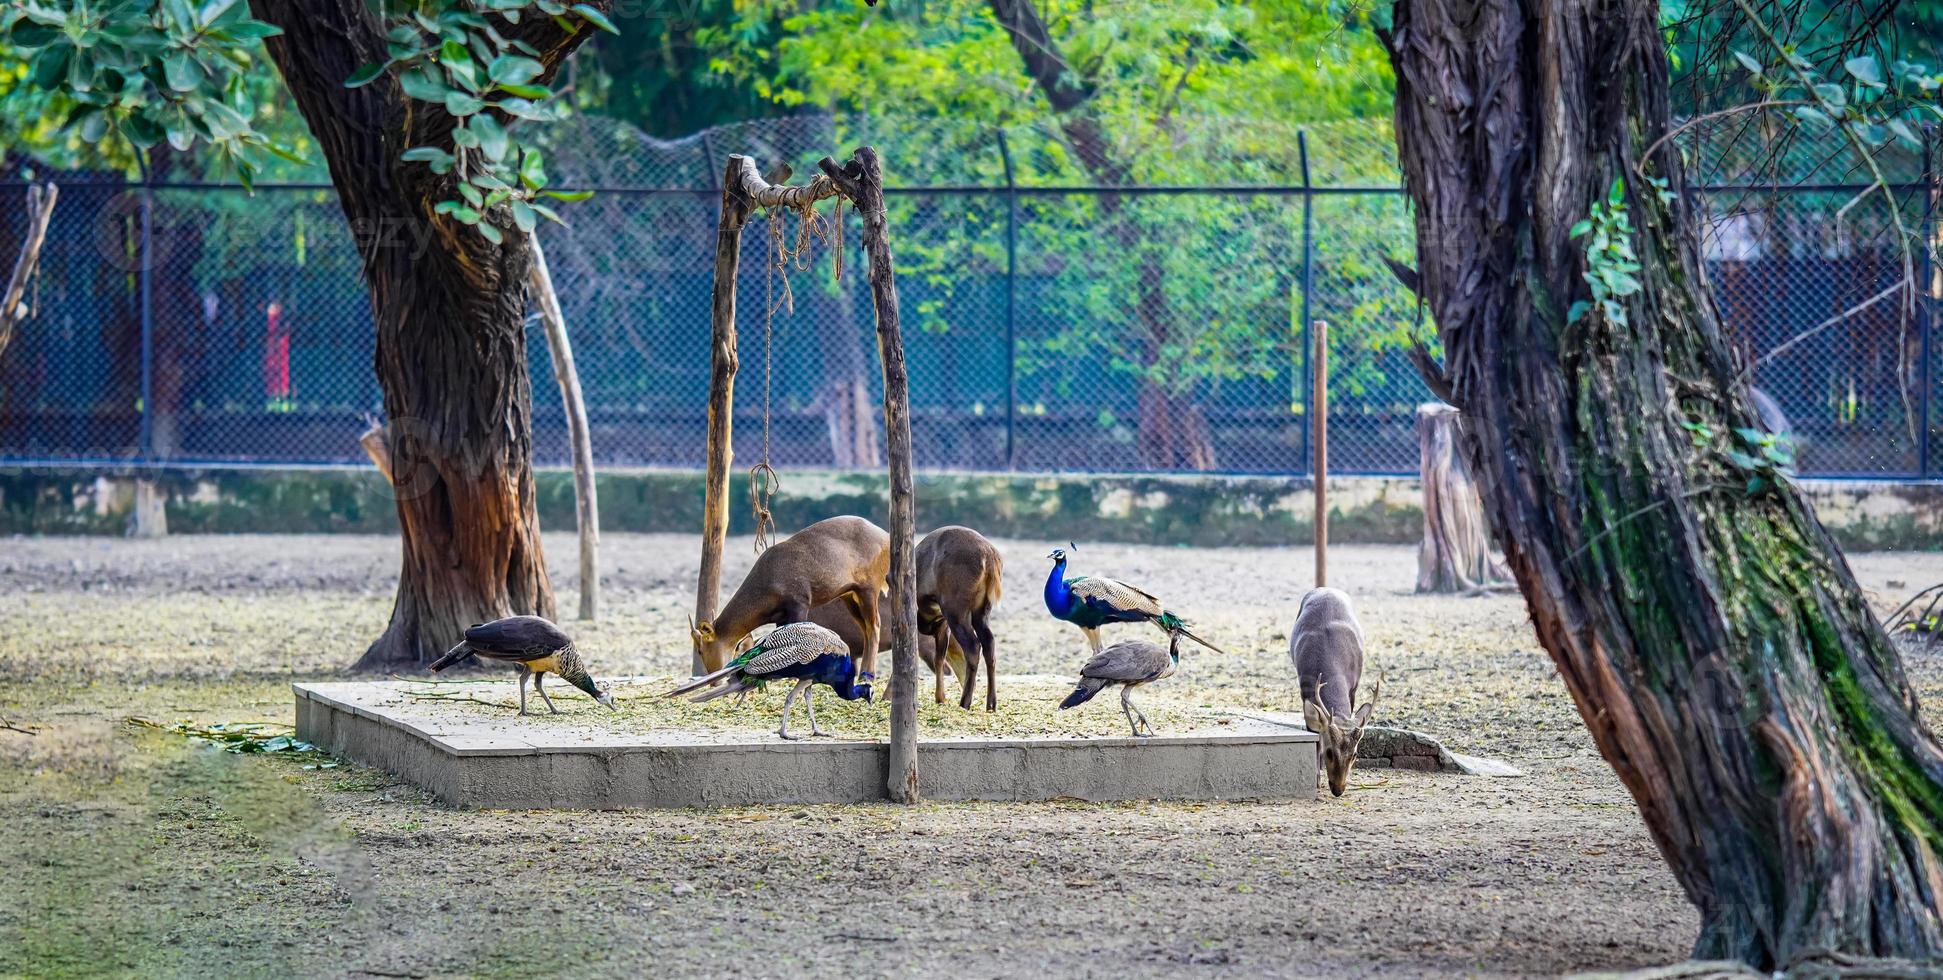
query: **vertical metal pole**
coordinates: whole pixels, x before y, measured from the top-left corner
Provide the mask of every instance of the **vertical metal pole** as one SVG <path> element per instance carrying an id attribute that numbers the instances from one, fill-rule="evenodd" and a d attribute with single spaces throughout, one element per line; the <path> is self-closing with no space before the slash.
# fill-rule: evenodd
<path id="1" fill-rule="evenodd" d="M 1006 369 L 1007 391 L 1005 445 L 1005 463 L 1008 470 L 1015 469 L 1016 412 L 1018 403 L 1016 317 L 1017 271 L 1016 267 L 1018 199 L 1013 162 L 1003 128 L 999 128 L 996 134 L 1002 159 L 1007 191 L 1005 332 L 1007 356 Z"/>
<path id="2" fill-rule="evenodd" d="M 1317 401 L 1311 351 L 1313 343 L 1311 296 L 1313 291 L 1313 196 L 1306 136 L 1306 130 L 1298 130 L 1298 145 L 1302 182 L 1302 257 L 1300 322 L 1311 335 L 1302 346 L 1304 359 L 1305 397 L 1306 407 L 1312 418 L 1316 417 Z M 1308 468 L 1312 474 L 1320 473 L 1314 437 L 1307 446 Z"/>
<path id="3" fill-rule="evenodd" d="M 1918 477 L 1931 476 L 1933 459 L 1931 451 L 1933 439 L 1934 340 L 1938 304 L 1929 247 L 1935 236 L 1937 177 L 1934 150 L 1937 139 L 1943 136 L 1943 130 L 1926 126 L 1922 147 L 1921 182 L 1924 201 L 1922 228 L 1923 240 L 1920 250 L 1922 260 L 1918 283 L 1922 299 L 1919 309 L 1919 340 L 1920 362 L 1918 372 Z"/>
<path id="4" fill-rule="evenodd" d="M 138 289 L 140 342 L 140 428 L 138 455 L 142 463 L 152 463 L 154 455 L 153 397 L 152 222 L 153 203 L 151 174 L 144 160 L 139 216 L 139 252 Z"/>
<path id="5" fill-rule="evenodd" d="M 1319 588 L 1327 584 L 1328 515 L 1327 494 L 1327 386 L 1328 362 L 1326 322 L 1318 320 L 1311 324 L 1311 334 L 1314 338 L 1314 364 L 1313 377 L 1315 409 L 1312 422 L 1312 443 L 1314 451 L 1314 510 L 1315 585 Z"/>

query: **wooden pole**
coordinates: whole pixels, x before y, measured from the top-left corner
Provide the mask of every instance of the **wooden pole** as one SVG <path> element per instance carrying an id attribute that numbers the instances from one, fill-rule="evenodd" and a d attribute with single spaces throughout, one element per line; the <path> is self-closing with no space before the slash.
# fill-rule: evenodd
<path id="1" fill-rule="evenodd" d="M 728 489 L 732 450 L 733 385 L 738 366 L 735 297 L 741 231 L 751 211 L 759 207 L 796 207 L 837 195 L 838 189 L 832 181 L 819 175 L 807 185 L 770 184 L 761 177 L 751 157 L 731 154 L 725 166 L 716 251 L 711 313 L 712 348 L 705 479 L 703 546 L 697 589 L 695 623 L 711 623 L 720 601 L 721 566 L 728 525 Z M 698 675 L 705 671 L 698 651 L 691 661 L 691 670 Z"/>
<path id="2" fill-rule="evenodd" d="M 878 157 L 870 146 L 856 149 L 850 161 L 841 168 L 827 156 L 818 165 L 853 202 L 862 218 L 867 275 L 876 311 L 878 343 L 884 382 L 884 412 L 889 468 L 891 554 L 889 577 L 892 645 L 891 720 L 887 783 L 888 794 L 895 802 L 912 803 L 920 799 L 916 728 L 918 670 L 915 573 L 914 493 L 907 371 L 902 343 L 893 262 L 887 236 L 882 176 Z"/>
<path id="3" fill-rule="evenodd" d="M 537 235 L 529 237 L 532 254 L 528 276 L 538 301 L 554 371 L 568 423 L 575 485 L 579 551 L 580 596 L 579 619 L 594 620 L 597 616 L 599 593 L 599 521 L 589 424 L 571 345 L 564 318 Z"/>
<path id="4" fill-rule="evenodd" d="M 1327 585 L 1328 517 L 1327 494 L 1327 428 L 1328 408 L 1327 323 L 1321 319 L 1312 322 L 1312 332 L 1314 347 L 1312 360 L 1313 408 L 1312 427 L 1314 495 L 1315 504 L 1314 521 L 1315 585 L 1319 588 Z"/>
<path id="5" fill-rule="evenodd" d="M 731 156 L 726 167 L 718 226 L 711 313 L 711 370 L 707 422 L 703 540 L 694 619 L 697 624 L 711 624 L 720 601 L 721 567 L 728 525 L 728 483 L 732 454 L 731 437 L 734 380 L 738 367 L 735 309 L 740 233 L 748 212 L 737 181 L 739 157 Z M 692 657 L 691 669 L 697 676 L 705 671 L 699 652 Z"/>

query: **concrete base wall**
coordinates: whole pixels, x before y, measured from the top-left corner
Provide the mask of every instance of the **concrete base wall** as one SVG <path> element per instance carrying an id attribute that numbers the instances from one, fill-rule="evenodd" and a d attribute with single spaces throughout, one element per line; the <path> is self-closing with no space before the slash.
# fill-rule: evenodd
<path id="1" fill-rule="evenodd" d="M 1160 544 L 1263 546 L 1306 544 L 1311 540 L 1312 489 L 1306 478 L 1115 475 L 1025 475 L 933 473 L 917 477 L 920 527 L 962 523 L 994 536 L 1042 537 L 1052 529 L 1075 539 Z M 223 532 L 396 533 L 395 505 L 388 485 L 372 470 L 312 470 L 165 471 L 153 474 L 172 533 Z M 0 469 L 0 534 L 126 534 L 137 496 L 133 478 L 86 471 Z M 1823 521 L 1845 547 L 1855 549 L 1943 549 L 1943 482 L 1803 481 Z M 697 532 L 701 526 L 702 482 L 698 472 L 616 471 L 598 476 L 603 530 L 622 532 Z M 1330 482 L 1332 539 L 1346 543 L 1413 543 L 1421 539 L 1421 489 L 1413 477 L 1333 477 Z M 858 514 L 885 521 L 884 478 L 877 474 L 785 471 L 773 513 L 784 531 L 836 514 Z M 571 531 L 574 508 L 570 473 L 543 470 L 536 476 L 543 527 Z M 735 475 L 731 492 L 732 531 L 751 533 L 743 475 Z"/>
<path id="2" fill-rule="evenodd" d="M 886 798 L 888 748 L 882 741 L 683 741 L 679 734 L 590 736 L 587 732 L 505 722 L 457 726 L 440 724 L 395 702 L 396 684 L 385 682 L 295 684 L 297 736 L 333 754 L 392 772 L 456 807 L 606 809 L 874 802 Z M 1311 733 L 1244 724 L 1239 732 L 1142 739 L 959 739 L 922 742 L 918 751 L 922 794 L 932 800 L 1043 801 L 1067 797 L 1096 801 L 1147 799 L 1314 799 L 1317 775 L 1316 739 Z"/>

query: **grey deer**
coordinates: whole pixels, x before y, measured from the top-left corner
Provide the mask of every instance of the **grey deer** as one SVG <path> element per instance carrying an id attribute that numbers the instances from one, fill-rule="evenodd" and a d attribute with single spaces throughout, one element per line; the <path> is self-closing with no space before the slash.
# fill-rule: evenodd
<path id="1" fill-rule="evenodd" d="M 1346 789 L 1348 776 L 1355 762 L 1363 731 L 1371 716 L 1381 687 L 1381 682 L 1359 708 L 1352 701 L 1361 681 L 1364 667 L 1364 633 L 1353 612 L 1348 595 L 1334 588 L 1315 588 L 1304 595 L 1291 635 L 1291 657 L 1298 675 L 1304 717 L 1308 728 L 1320 737 L 1319 758 L 1332 795 L 1340 797 Z"/>

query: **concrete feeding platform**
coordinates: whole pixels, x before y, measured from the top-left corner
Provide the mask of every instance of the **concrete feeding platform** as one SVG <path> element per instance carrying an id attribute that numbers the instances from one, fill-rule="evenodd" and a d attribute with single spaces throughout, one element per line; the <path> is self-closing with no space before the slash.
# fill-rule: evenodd
<path id="1" fill-rule="evenodd" d="M 621 731 L 592 711 L 529 718 L 452 711 L 450 704 L 422 701 L 407 693 L 424 686 L 407 681 L 294 683 L 297 736 L 336 755 L 392 772 L 457 807 L 590 809 L 870 802 L 885 799 L 888 747 L 884 740 L 805 739 L 794 743 L 745 732 Z M 923 796 L 932 800 L 1042 801 L 1065 798 L 1099 801 L 1150 799 L 1314 799 L 1317 779 L 1316 735 L 1269 716 L 1207 708 L 1195 712 L 1196 728 L 1142 740 L 1128 737 L 920 737 L 919 760 Z"/>

